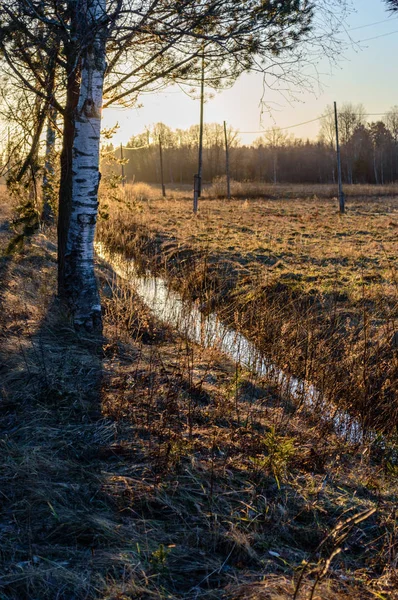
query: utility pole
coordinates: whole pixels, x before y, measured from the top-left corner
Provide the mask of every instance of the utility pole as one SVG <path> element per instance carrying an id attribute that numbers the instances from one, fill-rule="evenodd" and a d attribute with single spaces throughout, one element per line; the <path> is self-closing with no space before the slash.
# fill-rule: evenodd
<path id="1" fill-rule="evenodd" d="M 224 121 L 224 135 L 225 141 L 226 163 L 226 170 L 227 192 L 227 197 L 229 201 L 231 196 L 230 191 L 230 181 L 229 160 L 229 151 L 227 134 L 226 121 Z"/>
<path id="2" fill-rule="evenodd" d="M 338 173 L 338 179 L 339 201 L 339 210 L 342 215 L 345 211 L 345 199 L 342 186 L 342 177 L 341 162 L 341 158 L 339 140 L 338 122 L 337 109 L 337 105 L 335 101 L 334 103 L 335 122 L 336 138 L 337 165 Z"/>
<path id="3" fill-rule="evenodd" d="M 195 173 L 194 178 L 194 191 L 193 210 L 194 214 L 197 214 L 198 208 L 199 188 L 200 190 L 199 175 Z"/>
<path id="4" fill-rule="evenodd" d="M 202 174 L 203 152 L 203 123 L 204 101 L 204 49 L 202 55 L 201 82 L 200 109 L 200 117 L 199 140 L 198 170 L 198 173 L 194 177 L 194 195 L 193 210 L 196 215 L 198 208 L 198 199 L 201 195 L 202 187 Z"/>
<path id="5" fill-rule="evenodd" d="M 125 184 L 125 174 L 124 167 L 123 146 L 121 142 L 120 147 L 121 166 L 122 185 L 124 188 Z"/>
<path id="6" fill-rule="evenodd" d="M 161 135 L 159 133 L 159 144 L 160 162 L 161 180 L 162 192 L 162 196 L 166 198 L 166 193 L 164 181 L 163 162 L 162 143 L 161 139 Z"/>

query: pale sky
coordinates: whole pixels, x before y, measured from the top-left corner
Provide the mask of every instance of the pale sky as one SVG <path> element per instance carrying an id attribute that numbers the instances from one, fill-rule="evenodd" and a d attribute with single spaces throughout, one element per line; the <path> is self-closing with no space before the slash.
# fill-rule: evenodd
<path id="1" fill-rule="evenodd" d="M 278 93 L 267 93 L 266 99 L 274 107 L 272 117 L 262 112 L 260 104 L 263 90 L 261 75 L 243 75 L 231 89 L 217 93 L 205 103 L 205 122 L 221 122 L 225 121 L 240 131 L 259 131 L 273 126 L 286 127 L 316 118 L 323 112 L 326 106 L 336 100 L 338 105 L 344 102 L 362 103 L 369 113 L 384 113 L 392 106 L 398 104 L 398 76 L 396 60 L 398 53 L 398 18 L 388 15 L 383 0 L 352 0 L 354 11 L 348 19 L 347 27 L 354 42 L 375 38 L 361 43 L 360 48 L 350 47 L 340 65 L 331 72 L 327 62 L 322 67 L 325 72 L 320 77 L 322 89 L 313 94 L 305 92 L 299 94 L 299 100 L 291 105 Z M 126 143 L 132 135 L 140 133 L 146 126 L 160 121 L 174 128 L 186 128 L 198 122 L 199 102 L 192 99 L 175 87 L 161 93 L 141 96 L 142 108 L 132 109 L 105 108 L 103 115 L 104 127 L 113 126 L 117 120 L 121 127 L 112 140 L 114 144 Z M 316 122 L 287 130 L 297 137 L 317 137 L 319 123 Z M 240 135 L 242 143 L 250 143 L 259 133 Z M 376 121 L 377 116 L 368 118 Z"/>

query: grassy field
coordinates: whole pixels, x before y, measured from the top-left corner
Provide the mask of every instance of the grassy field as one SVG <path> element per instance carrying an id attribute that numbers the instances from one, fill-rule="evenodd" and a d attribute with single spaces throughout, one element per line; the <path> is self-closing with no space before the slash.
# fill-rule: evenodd
<path id="1" fill-rule="evenodd" d="M 398 417 L 397 380 L 398 283 L 397 266 L 398 202 L 397 196 L 376 196 L 377 191 L 365 186 L 348 190 L 347 214 L 339 216 L 336 198 L 320 198 L 331 192 L 330 187 L 299 188 L 271 188 L 274 198 L 230 200 L 209 198 L 201 199 L 199 216 L 193 217 L 190 200 L 181 192 L 170 192 L 170 198 L 163 199 L 147 186 L 139 184 L 125 191 L 126 202 L 113 203 L 108 219 L 99 224 L 99 237 L 110 248 L 135 257 L 144 268 L 160 271 L 188 297 L 201 300 L 204 310 L 217 309 L 223 318 L 248 334 L 266 354 L 289 372 L 314 382 L 333 402 L 343 404 L 362 420 L 363 424 L 394 432 Z"/>
<path id="2" fill-rule="evenodd" d="M 283 198 L 236 201 L 205 199 L 200 202 L 199 218 L 193 218 L 190 199 L 174 197 L 165 200 L 156 196 L 156 192 L 148 193 L 136 208 L 131 211 L 122 209 L 112 214 L 110 222 L 125 219 L 147 227 L 165 238 L 198 251 L 216 255 L 224 260 L 252 269 L 261 268 L 264 276 L 295 280 L 300 291 L 307 293 L 329 293 L 337 289 L 342 294 L 347 294 L 352 303 L 363 297 L 363 284 L 369 297 L 376 297 L 381 290 L 389 305 L 397 302 L 397 271 L 398 197 L 366 197 L 348 202 L 347 215 L 338 215 L 336 199 L 322 200 L 315 194 L 296 198 L 296 193 L 304 192 L 301 187 L 290 194 L 290 199 Z M 130 193 L 134 196 L 134 186 Z"/>
<path id="3" fill-rule="evenodd" d="M 55 231 L 27 236 L 24 246 L 12 255 L 1 254 L 0 335 L 0 513 L 0 600 L 167 600 L 340 600 L 397 599 L 398 534 L 396 516 L 398 492 L 397 465 L 378 439 L 354 445 L 336 436 L 320 415 L 303 412 L 266 379 L 241 370 L 215 351 L 203 349 L 156 321 L 128 284 L 117 278 L 108 265 L 97 262 L 104 314 L 104 338 L 76 334 L 55 296 L 56 276 Z M 166 203 L 138 198 L 135 191 L 131 211 L 112 211 L 108 220 L 102 222 L 99 234 L 117 246 L 126 235 L 128 254 L 140 248 L 149 265 L 167 270 L 173 283 L 182 283 L 187 270 L 181 272 L 180 261 L 197 259 L 197 266 L 186 285 L 186 294 L 205 291 L 209 302 L 213 302 L 227 313 L 238 283 L 248 292 L 257 280 L 239 252 L 232 271 L 211 271 L 221 251 L 202 247 L 203 220 L 211 221 L 212 211 L 223 209 L 210 201 L 197 220 L 182 215 L 189 206 L 184 198 Z M 7 198 L 3 198 L 0 223 L 0 249 L 6 248 L 12 236 Z M 178 224 L 165 226 L 161 210 Z M 160 243 L 166 254 L 166 268 L 158 256 Z M 236 230 L 240 226 L 235 208 L 232 213 Z M 194 285 L 201 267 L 205 279 Z"/>

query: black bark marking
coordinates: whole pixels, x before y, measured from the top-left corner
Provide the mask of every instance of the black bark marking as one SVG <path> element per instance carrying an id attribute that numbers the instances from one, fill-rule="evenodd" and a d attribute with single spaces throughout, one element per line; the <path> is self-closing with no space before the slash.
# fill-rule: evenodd
<path id="1" fill-rule="evenodd" d="M 74 148 L 74 151 L 75 155 L 90 157 L 92 156 L 91 154 L 87 153 L 84 152 L 78 149 Z"/>
<path id="2" fill-rule="evenodd" d="M 74 203 L 74 206 L 83 207 L 95 210 L 98 207 L 99 203 L 97 202 L 87 202 L 77 201 L 77 199 Z"/>
<path id="3" fill-rule="evenodd" d="M 79 214 L 77 218 L 78 223 L 84 225 L 92 225 L 96 223 L 96 215 L 92 214 Z"/>
<path id="4" fill-rule="evenodd" d="M 84 102 L 82 109 L 80 113 L 81 114 L 85 113 L 83 114 L 88 118 L 98 118 L 100 115 L 95 103 L 91 98 L 87 98 Z"/>

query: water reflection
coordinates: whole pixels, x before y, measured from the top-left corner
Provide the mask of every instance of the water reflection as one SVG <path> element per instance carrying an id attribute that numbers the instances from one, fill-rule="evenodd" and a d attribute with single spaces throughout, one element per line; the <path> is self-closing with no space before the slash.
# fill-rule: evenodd
<path id="1" fill-rule="evenodd" d="M 334 429 L 339 436 L 352 442 L 362 442 L 364 435 L 360 423 L 344 411 L 338 409 L 328 401 L 323 396 L 314 386 L 285 372 L 262 355 L 253 343 L 233 328 L 222 323 L 216 313 L 204 314 L 200 311 L 199 302 L 187 302 L 175 291 L 170 288 L 164 279 L 147 272 L 144 276 L 137 273 L 133 260 L 126 260 L 120 253 L 109 253 L 101 243 L 96 243 L 96 251 L 99 257 L 108 262 L 119 276 L 129 281 L 139 296 L 159 320 L 169 324 L 191 340 L 205 347 L 214 348 L 224 353 L 237 363 L 255 373 L 277 383 L 283 395 L 291 398 L 297 403 L 301 403 L 322 415 L 322 419 L 333 424 Z"/>

